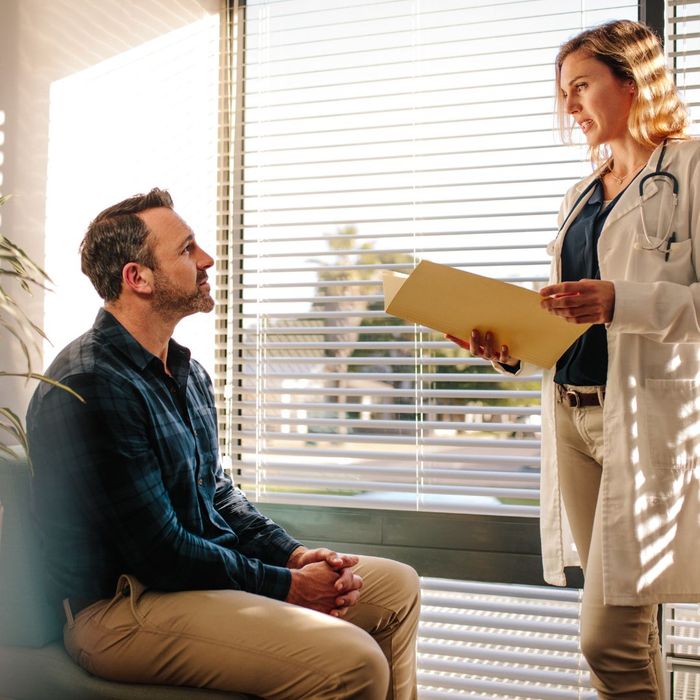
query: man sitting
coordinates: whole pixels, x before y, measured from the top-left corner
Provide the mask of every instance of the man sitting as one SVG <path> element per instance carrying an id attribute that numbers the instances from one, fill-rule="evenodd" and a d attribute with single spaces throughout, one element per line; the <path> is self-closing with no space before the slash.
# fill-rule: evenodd
<path id="1" fill-rule="evenodd" d="M 107 208 L 91 223 L 81 246 L 82 269 L 105 302 L 92 328 L 64 348 L 46 373 L 79 393 L 84 402 L 60 388 L 42 382 L 33 396 L 27 415 L 36 517 L 43 537 L 51 587 L 65 611 L 64 643 L 73 660 L 91 673 L 110 680 L 188 686 L 243 692 L 269 698 L 354 698 L 407 700 L 416 697 L 415 641 L 419 609 L 419 584 L 413 568 L 382 558 L 338 554 L 328 549 L 307 549 L 249 503 L 222 470 L 218 457 L 217 422 L 211 378 L 171 336 L 177 323 L 186 315 L 213 310 L 207 273 L 214 260 L 198 246 L 193 232 L 174 211 L 169 193 L 156 189 Z"/>

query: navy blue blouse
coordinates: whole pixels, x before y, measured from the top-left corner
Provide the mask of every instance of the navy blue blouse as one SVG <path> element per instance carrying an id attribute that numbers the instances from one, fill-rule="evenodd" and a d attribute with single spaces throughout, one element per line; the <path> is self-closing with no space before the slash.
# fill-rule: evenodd
<path id="1" fill-rule="evenodd" d="M 562 281 L 577 281 L 583 279 L 601 279 L 597 251 L 597 245 L 603 226 L 619 195 L 606 208 L 604 205 L 602 183 L 599 178 L 590 197 L 566 233 L 561 254 Z M 591 326 L 558 360 L 555 379 L 556 383 L 583 386 L 598 386 L 606 384 L 607 374 L 607 335 L 604 323 Z"/>

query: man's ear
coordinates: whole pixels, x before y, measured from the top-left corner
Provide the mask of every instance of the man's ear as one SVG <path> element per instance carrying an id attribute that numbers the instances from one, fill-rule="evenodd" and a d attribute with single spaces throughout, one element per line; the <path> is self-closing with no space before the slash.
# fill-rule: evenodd
<path id="1" fill-rule="evenodd" d="M 135 262 L 129 262 L 123 267 L 122 274 L 122 279 L 124 287 L 138 294 L 151 294 L 153 291 L 153 271 L 148 267 Z"/>

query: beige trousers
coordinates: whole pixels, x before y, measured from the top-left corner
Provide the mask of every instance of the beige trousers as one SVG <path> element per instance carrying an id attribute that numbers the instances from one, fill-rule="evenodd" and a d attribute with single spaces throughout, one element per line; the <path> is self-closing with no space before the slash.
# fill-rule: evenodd
<path id="1" fill-rule="evenodd" d="M 602 525 L 598 507 L 603 463 L 603 407 L 571 408 L 558 402 L 556 408 L 557 456 L 561 491 L 575 543 L 581 559 L 585 579 L 581 615 L 581 649 L 592 671 L 592 683 L 601 699 L 659 700 L 663 698 L 663 670 L 659 646 L 656 605 L 632 606 L 604 605 L 602 558 Z"/>
<path id="2" fill-rule="evenodd" d="M 227 590 L 164 593 L 149 590 L 131 575 L 121 576 L 114 599 L 100 600 L 77 614 L 64 628 L 64 642 L 69 655 L 89 672 L 109 680 L 197 687 L 241 692 L 268 698 L 298 700 L 309 698 L 320 699 L 414 700 L 416 696 L 416 635 L 420 607 L 418 574 L 410 567 L 391 560 L 362 556 L 355 570 L 364 580 L 359 603 L 342 619 L 250 593 Z"/>

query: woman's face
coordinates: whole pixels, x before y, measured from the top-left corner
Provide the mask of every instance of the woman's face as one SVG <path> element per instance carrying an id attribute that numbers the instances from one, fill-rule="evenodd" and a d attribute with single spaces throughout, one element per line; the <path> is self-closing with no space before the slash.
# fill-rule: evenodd
<path id="1" fill-rule="evenodd" d="M 589 146 L 594 147 L 604 144 L 611 144 L 626 137 L 629 133 L 627 121 L 634 94 L 634 85 L 632 81 L 623 81 L 616 77 L 605 63 L 592 57 L 581 49 L 566 56 L 562 65 L 559 86 L 566 112 L 571 115 L 583 133 Z"/>

